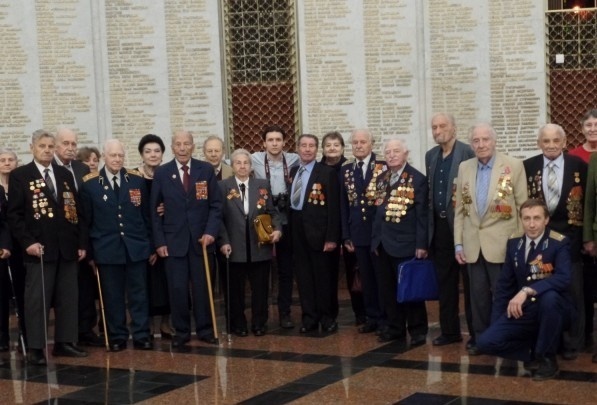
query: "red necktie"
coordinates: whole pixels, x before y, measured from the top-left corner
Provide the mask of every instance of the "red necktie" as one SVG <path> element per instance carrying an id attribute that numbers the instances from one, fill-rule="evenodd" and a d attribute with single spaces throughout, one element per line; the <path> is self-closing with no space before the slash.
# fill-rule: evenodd
<path id="1" fill-rule="evenodd" d="M 187 192 L 189 191 L 190 176 L 189 175 L 189 168 L 187 165 L 183 165 L 182 167 L 183 173 L 184 171 L 183 178 L 183 187 L 186 193 Z"/>

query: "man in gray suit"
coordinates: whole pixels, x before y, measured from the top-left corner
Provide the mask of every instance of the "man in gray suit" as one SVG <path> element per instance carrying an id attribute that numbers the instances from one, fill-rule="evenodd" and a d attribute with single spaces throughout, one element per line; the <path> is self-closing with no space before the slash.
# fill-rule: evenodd
<path id="1" fill-rule="evenodd" d="M 472 331 L 468 287 L 468 276 L 464 268 L 458 264 L 455 258 L 453 233 L 454 225 L 454 208 L 452 200 L 452 186 L 457 175 L 459 166 L 462 161 L 472 158 L 474 154 L 470 146 L 456 139 L 456 126 L 454 117 L 450 114 L 440 112 L 433 115 L 431 122 L 432 134 L 437 145 L 428 151 L 425 156 L 426 173 L 429 185 L 430 213 L 428 217 L 429 231 L 429 241 L 435 264 L 440 290 L 439 294 L 440 322 L 441 334 L 433 340 L 433 345 L 440 346 L 462 341 L 459 316 L 459 273 L 462 273 L 465 291 L 465 311 L 471 337 L 470 343 L 474 343 L 474 335 Z"/>

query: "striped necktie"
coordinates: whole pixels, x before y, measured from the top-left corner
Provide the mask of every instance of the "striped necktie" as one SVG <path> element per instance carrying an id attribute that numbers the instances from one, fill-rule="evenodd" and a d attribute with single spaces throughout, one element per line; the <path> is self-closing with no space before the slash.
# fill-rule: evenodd
<path id="1" fill-rule="evenodd" d="M 560 194 L 557 177 L 555 169 L 555 162 L 550 162 L 547 167 L 548 168 L 547 185 L 548 193 L 547 200 L 547 204 L 550 214 L 553 214 L 558 204 L 560 198 Z"/>
<path id="2" fill-rule="evenodd" d="M 294 190 L 292 194 L 292 200 L 291 200 L 293 208 L 299 208 L 301 193 L 302 195 L 302 175 L 306 167 L 302 166 L 301 166 L 297 174 L 297 178 L 294 186 Z"/>

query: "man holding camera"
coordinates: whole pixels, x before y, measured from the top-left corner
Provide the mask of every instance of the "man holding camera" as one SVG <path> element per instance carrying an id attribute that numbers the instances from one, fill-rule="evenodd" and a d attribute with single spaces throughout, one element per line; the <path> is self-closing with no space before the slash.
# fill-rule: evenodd
<path id="1" fill-rule="evenodd" d="M 258 179 L 267 179 L 270 184 L 274 205 L 278 211 L 281 222 L 283 226 L 282 231 L 283 236 L 276 244 L 276 251 L 275 255 L 278 274 L 278 299 L 279 321 L 282 328 L 290 329 L 294 327 L 290 313 L 290 308 L 292 300 L 293 278 L 292 263 L 292 251 L 289 237 L 288 222 L 289 197 L 288 196 L 290 172 L 293 167 L 298 166 L 299 158 L 297 154 L 283 151 L 285 145 L 286 133 L 279 125 L 273 125 L 265 128 L 262 134 L 265 152 L 256 152 L 252 154 L 252 163 L 254 176 Z"/>

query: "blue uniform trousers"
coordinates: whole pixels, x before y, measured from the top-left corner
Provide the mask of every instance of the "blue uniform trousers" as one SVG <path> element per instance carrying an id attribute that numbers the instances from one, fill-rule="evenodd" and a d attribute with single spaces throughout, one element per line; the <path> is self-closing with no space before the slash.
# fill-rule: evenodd
<path id="1" fill-rule="evenodd" d="M 477 347 L 483 353 L 523 361 L 531 361 L 533 351 L 536 356 L 543 356 L 550 357 L 555 356 L 561 340 L 563 330 L 569 326 L 574 310 L 570 302 L 556 291 L 547 291 L 534 301 L 528 300 L 523 306 L 523 316 L 518 319 L 510 318 L 504 313 L 496 320 L 477 338 Z"/>

